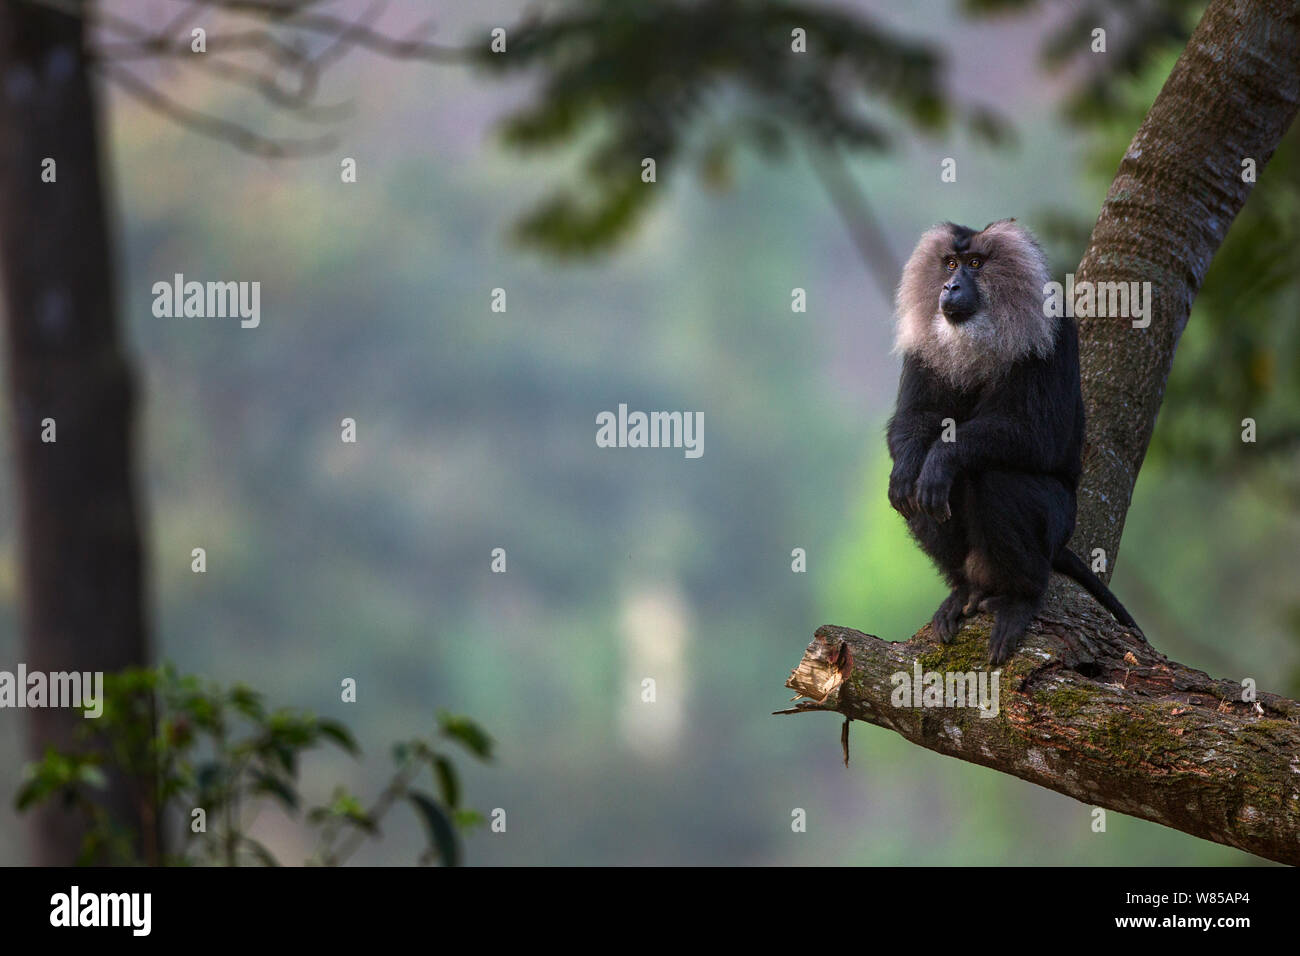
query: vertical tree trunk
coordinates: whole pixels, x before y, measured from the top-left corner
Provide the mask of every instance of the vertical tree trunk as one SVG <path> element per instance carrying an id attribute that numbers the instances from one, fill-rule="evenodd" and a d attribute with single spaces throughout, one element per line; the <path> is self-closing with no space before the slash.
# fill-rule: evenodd
<path id="1" fill-rule="evenodd" d="M 1101 547 L 1108 557 L 1105 579 L 1110 577 L 1136 479 L 1151 438 L 1178 342 L 1211 261 L 1254 185 L 1243 178 L 1243 160 L 1253 160 L 1260 174 L 1300 109 L 1300 2 L 1296 0 L 1217 0 L 1211 3 L 1121 161 L 1077 273 L 1078 282 L 1151 282 L 1154 304 L 1149 327 L 1137 330 L 1128 319 L 1088 318 L 1079 321 L 1081 374 L 1088 426 L 1074 550 L 1084 556 Z"/>
<path id="2" fill-rule="evenodd" d="M 132 478 L 133 386 L 118 327 L 95 98 L 82 49 L 83 19 L 25 3 L 0 1 L 0 262 L 21 540 L 23 657 L 29 671 L 112 671 L 148 660 L 142 585 L 142 550 Z M 71 815 L 54 808 L 38 811 L 33 818 L 33 863 L 69 865 L 76 857 L 82 829 Z M 85 719 L 79 709 L 25 709 L 30 755 L 39 756 L 47 746 L 68 747 Z M 144 844 L 156 849 L 154 826 L 139 827 L 148 802 L 123 779 L 111 777 L 102 804 L 112 817 L 142 832 Z M 42 441 L 42 422 L 55 422 L 57 442 Z M 54 160 L 56 182 L 42 182 L 42 163 Z"/>

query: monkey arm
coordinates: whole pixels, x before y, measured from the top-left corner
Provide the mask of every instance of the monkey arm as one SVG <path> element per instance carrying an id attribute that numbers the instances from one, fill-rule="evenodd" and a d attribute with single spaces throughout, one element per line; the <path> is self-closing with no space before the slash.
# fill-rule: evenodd
<path id="1" fill-rule="evenodd" d="M 919 509 L 939 521 L 944 521 L 951 516 L 949 497 L 954 480 L 963 472 L 995 469 L 1042 473 L 1051 473 L 1059 469 L 1058 442 L 1040 426 L 1027 418 L 1016 419 L 1005 415 L 988 414 L 957 425 L 955 442 L 935 441 L 930 447 L 916 482 L 916 502 Z"/>
<path id="2" fill-rule="evenodd" d="M 993 403 L 977 409 L 970 418 L 957 424 L 954 441 L 933 441 L 916 481 L 916 503 L 918 508 L 941 522 L 950 516 L 949 497 L 953 483 L 960 474 L 971 471 L 1002 470 L 1061 475 L 1065 479 L 1069 471 L 1070 443 L 1079 439 L 1074 424 L 1080 412 L 1067 386 L 1069 379 L 1058 366 L 1069 359 L 1060 355 L 1045 363 L 1032 363 L 1014 373 L 1001 387 Z"/>
<path id="3" fill-rule="evenodd" d="M 955 441 L 933 443 L 926 462 L 936 469 L 953 473 L 994 469 L 1043 473 L 1052 473 L 1061 466 L 1061 443 L 1046 423 L 1037 423 L 1027 416 L 1018 418 L 991 414 L 957 424 Z"/>
<path id="4" fill-rule="evenodd" d="M 906 517 L 910 517 L 913 509 L 910 499 L 931 447 L 941 432 L 941 419 L 937 413 L 913 412 L 906 415 L 896 414 L 891 421 L 888 434 L 888 443 L 893 463 L 889 484 L 889 498 L 892 506 Z"/>
<path id="5" fill-rule="evenodd" d="M 893 463 L 889 485 L 889 498 L 892 506 L 906 517 L 911 517 L 915 509 L 912 499 L 916 483 L 932 447 L 941 433 L 946 414 L 937 406 L 935 399 L 943 390 L 920 363 L 909 357 L 904 360 L 896 411 L 888 425 L 887 442 Z"/>

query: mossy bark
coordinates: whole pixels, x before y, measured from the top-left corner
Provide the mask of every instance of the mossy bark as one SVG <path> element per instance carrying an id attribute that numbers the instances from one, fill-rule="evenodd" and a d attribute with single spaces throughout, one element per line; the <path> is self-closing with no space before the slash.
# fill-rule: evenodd
<path id="1" fill-rule="evenodd" d="M 845 627 L 820 627 L 787 684 L 807 699 L 784 713 L 831 711 L 895 731 L 922 747 L 1011 774 L 1098 806 L 1152 821 L 1281 862 L 1300 864 L 1300 703 L 1264 692 L 1251 701 L 1238 683 L 1216 679 L 1165 658 L 1137 636 L 1080 604 L 1064 615 L 1043 615 L 1033 626 L 1019 652 L 998 674 L 998 708 L 988 717 L 976 707 L 896 705 L 899 682 L 913 680 L 917 662 L 926 673 L 987 672 L 988 617 L 969 621 L 952 645 L 939 644 L 927 627 L 908 642 L 890 643 Z"/>

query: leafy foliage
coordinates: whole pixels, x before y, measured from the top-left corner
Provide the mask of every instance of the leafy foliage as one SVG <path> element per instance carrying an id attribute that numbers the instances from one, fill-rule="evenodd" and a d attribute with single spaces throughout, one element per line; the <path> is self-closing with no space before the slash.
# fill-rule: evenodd
<path id="1" fill-rule="evenodd" d="M 589 254 L 617 242 L 629 232 L 662 190 L 643 183 L 638 175 L 643 158 L 655 158 L 658 175 L 671 176 L 675 168 L 695 165 L 707 183 L 726 182 L 733 153 L 745 145 L 768 157 L 782 154 L 794 138 L 809 145 L 878 151 L 890 142 L 886 113 L 920 131 L 937 131 L 959 112 L 975 136 L 996 140 L 1007 133 L 1001 121 L 989 111 L 971 107 L 957 111 L 944 95 L 941 59 L 930 46 L 888 34 L 860 15 L 811 4 L 752 0 L 716 0 L 627 3 L 622 0 L 577 0 L 549 19 L 525 21 L 510 33 L 509 56 L 480 55 L 482 67 L 495 72 L 528 71 L 541 75 L 537 97 L 504 120 L 503 141 L 522 152 L 584 142 L 583 190 L 561 190 L 545 199 L 516 225 L 521 240 L 560 255 Z M 794 30 L 804 30 L 807 53 L 792 50 Z"/>
<path id="2" fill-rule="evenodd" d="M 28 766 L 15 801 L 19 811 L 54 801 L 85 818 L 86 830 L 78 863 L 137 864 L 135 835 L 113 824 L 95 797 L 110 773 L 126 775 L 148 807 L 147 819 L 183 819 L 176 853 L 158 857 L 150 834 L 143 835 L 147 862 L 170 864 L 279 865 L 273 853 L 249 834 L 250 823 L 264 804 L 278 804 L 288 816 L 300 816 L 303 800 L 297 781 L 303 752 L 328 744 L 355 756 L 360 751 L 350 731 L 340 722 L 289 709 L 268 709 L 259 694 L 242 683 L 226 689 L 164 668 L 132 669 L 105 677 L 103 715 L 87 723 L 84 746 L 65 752 L 49 748 L 41 760 Z M 468 717 L 440 712 L 437 734 L 401 742 L 392 748 L 397 770 L 371 808 L 343 787 L 336 787 L 327 803 L 307 809 L 305 822 L 318 831 L 319 849 L 310 862 L 333 866 L 345 861 L 365 839 L 380 836 L 380 821 L 398 800 L 410 801 L 431 835 L 420 862 L 453 865 L 461 859 L 457 832 L 479 825 L 483 817 L 460 806 L 461 789 L 453 762 L 437 748 L 439 741 L 454 742 L 482 761 L 491 759 L 492 739 Z M 438 792 L 436 798 L 412 787 L 425 768 Z"/>
<path id="3" fill-rule="evenodd" d="M 1145 73 L 1171 48 L 1181 50 L 1205 7 L 1205 0 L 1089 0 L 1069 4 L 1069 14 L 1050 32 L 1041 51 L 1041 60 L 1048 69 L 1058 72 L 1073 70 L 1078 74 L 1065 105 L 1066 115 L 1081 121 L 1103 120 L 1123 109 L 1124 83 Z M 962 8 L 973 17 L 1026 13 L 1045 5 L 1039 0 L 963 0 Z M 1106 31 L 1105 54 L 1093 53 L 1092 32 L 1099 27 Z"/>

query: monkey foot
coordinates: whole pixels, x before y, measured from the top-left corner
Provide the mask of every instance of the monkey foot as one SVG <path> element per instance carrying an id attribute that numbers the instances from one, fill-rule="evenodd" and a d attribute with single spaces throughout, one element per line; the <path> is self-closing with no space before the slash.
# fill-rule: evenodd
<path id="1" fill-rule="evenodd" d="M 964 589 L 956 589 L 945 599 L 933 616 L 931 624 L 933 629 L 943 643 L 952 643 L 959 629 L 964 607 L 968 598 Z"/>

